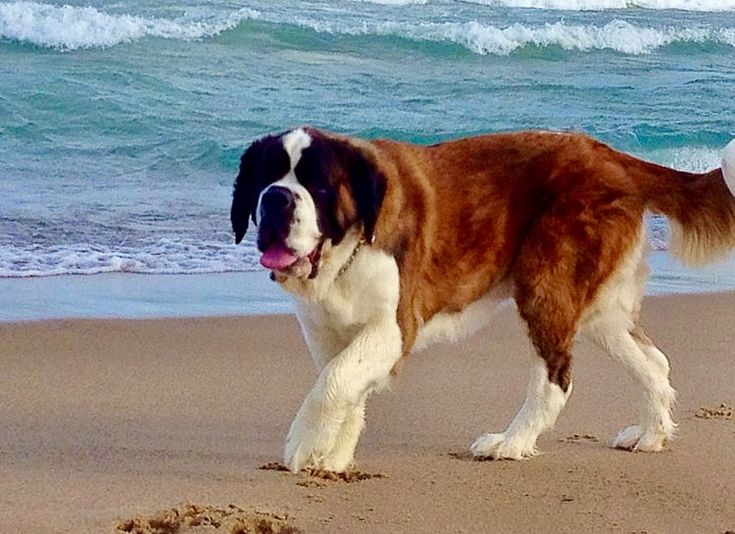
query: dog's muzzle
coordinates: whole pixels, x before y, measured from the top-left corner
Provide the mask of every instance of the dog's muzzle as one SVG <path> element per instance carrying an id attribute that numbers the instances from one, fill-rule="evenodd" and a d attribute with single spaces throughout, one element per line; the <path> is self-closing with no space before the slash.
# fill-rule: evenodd
<path id="1" fill-rule="evenodd" d="M 272 186 L 262 196 L 260 203 L 260 221 L 258 229 L 257 245 L 259 250 L 264 253 L 276 247 L 286 248 L 285 242 L 291 227 L 295 206 L 294 194 L 287 188 L 279 186 Z"/>

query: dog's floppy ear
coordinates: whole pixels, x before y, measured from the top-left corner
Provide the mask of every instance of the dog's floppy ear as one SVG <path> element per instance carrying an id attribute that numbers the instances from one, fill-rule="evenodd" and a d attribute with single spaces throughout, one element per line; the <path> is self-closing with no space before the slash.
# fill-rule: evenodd
<path id="1" fill-rule="evenodd" d="M 242 240 L 248 228 L 249 223 L 248 219 L 252 217 L 255 223 L 255 204 L 257 203 L 255 177 L 256 167 L 256 157 L 262 141 L 256 141 L 244 152 L 241 158 L 238 176 L 236 177 L 233 188 L 233 197 L 230 215 L 233 230 L 235 234 L 235 241 L 238 245 Z"/>
<path id="2" fill-rule="evenodd" d="M 236 245 L 241 242 L 248 228 L 250 218 L 257 225 L 256 212 L 259 195 L 265 180 L 273 178 L 280 172 L 284 174 L 288 169 L 283 170 L 284 164 L 286 168 L 290 163 L 282 161 L 289 158 L 280 145 L 276 136 L 266 136 L 252 143 L 243 154 L 240 162 L 239 173 L 234 183 L 233 192 L 233 199 L 230 217 L 235 236 Z M 275 176 L 267 176 L 271 173 Z"/>
<path id="3" fill-rule="evenodd" d="M 350 184 L 358 215 L 363 224 L 364 238 L 371 244 L 375 238 L 375 228 L 379 211 L 385 195 L 387 184 L 385 176 L 369 158 L 358 149 L 353 147 L 348 171 Z"/>

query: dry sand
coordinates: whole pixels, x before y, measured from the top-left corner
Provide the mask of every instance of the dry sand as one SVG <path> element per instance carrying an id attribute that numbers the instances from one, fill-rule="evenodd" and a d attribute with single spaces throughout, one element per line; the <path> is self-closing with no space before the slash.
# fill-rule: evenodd
<path id="1" fill-rule="evenodd" d="M 368 426 L 358 450 L 358 467 L 365 475 L 346 480 L 259 468 L 279 461 L 288 425 L 315 376 L 293 316 L 136 321 L 102 320 L 0 324 L 0 533 L 223 532 L 500 532 L 722 533 L 735 529 L 735 425 L 731 408 L 735 402 L 735 294 L 649 298 L 644 305 L 644 321 L 651 336 L 672 360 L 674 386 L 679 390 L 679 439 L 663 454 L 636 454 L 610 449 L 607 444 L 617 430 L 635 419 L 635 388 L 616 365 L 583 342 L 576 348 L 575 391 L 555 430 L 540 438 L 541 456 L 524 462 L 477 462 L 466 459 L 467 446 L 482 432 L 503 430 L 523 400 L 527 345 L 513 310 L 503 313 L 489 330 L 456 345 L 442 345 L 412 356 L 392 390 L 372 399 L 368 409 Z"/>

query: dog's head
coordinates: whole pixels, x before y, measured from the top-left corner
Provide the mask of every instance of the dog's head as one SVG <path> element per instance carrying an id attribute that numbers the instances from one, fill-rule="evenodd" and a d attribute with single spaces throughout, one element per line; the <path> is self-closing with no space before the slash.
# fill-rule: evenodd
<path id="1" fill-rule="evenodd" d="M 298 128 L 279 135 L 264 137 L 252 143 L 242 156 L 239 173 L 234 184 L 231 220 L 237 244 L 242 240 L 251 220 L 258 226 L 257 245 L 262 255 L 260 261 L 263 266 L 283 276 L 314 278 L 318 274 L 323 246 L 337 246 L 352 227 L 361 225 L 364 237 L 369 243 L 374 239 L 377 217 L 386 189 L 386 181 L 367 152 L 347 139 L 335 137 L 312 128 Z"/>

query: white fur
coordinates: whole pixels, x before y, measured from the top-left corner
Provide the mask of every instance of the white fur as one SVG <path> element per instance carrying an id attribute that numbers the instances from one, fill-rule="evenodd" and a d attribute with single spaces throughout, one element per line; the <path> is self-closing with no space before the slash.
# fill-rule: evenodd
<path id="1" fill-rule="evenodd" d="M 636 338 L 633 334 L 648 271 L 645 261 L 646 241 L 642 231 L 639 241 L 618 270 L 602 288 L 594 304 L 586 315 L 582 330 L 613 358 L 621 363 L 642 389 L 643 399 L 639 424 L 624 428 L 613 442 L 613 447 L 642 451 L 659 451 L 673 438 L 676 425 L 672 420 L 671 413 L 675 399 L 675 392 L 669 381 L 669 364 L 665 355 L 649 342 Z"/>
<path id="2" fill-rule="evenodd" d="M 722 170 L 725 181 L 732 195 L 735 197 L 735 140 L 733 140 L 725 147 L 722 163 Z"/>
<path id="3" fill-rule="evenodd" d="M 390 371 L 401 355 L 402 346 L 400 330 L 395 320 L 400 288 L 398 268 L 394 258 L 381 251 L 365 246 L 359 250 L 350 267 L 338 278 L 337 273 L 351 255 L 358 242 L 357 234 L 350 232 L 337 247 L 325 246 L 320 274 L 315 280 L 287 279 L 282 286 L 296 296 L 297 313 L 306 342 L 319 373 L 318 379 L 292 424 L 285 450 L 285 462 L 294 472 L 308 465 L 341 472 L 352 465 L 356 445 L 364 425 L 365 402 L 369 394 L 387 384 Z M 489 321 L 494 310 L 510 297 L 510 284 L 503 284 L 459 313 L 439 313 L 420 330 L 415 350 L 440 339 L 455 339 L 478 329 Z"/>
<path id="4" fill-rule="evenodd" d="M 595 300 L 585 311 L 582 320 L 582 328 L 588 330 L 593 329 L 598 322 L 605 317 L 609 310 L 619 308 L 624 310 L 632 324 L 633 317 L 638 313 L 649 271 L 646 261 L 646 256 L 650 247 L 647 240 L 644 228 L 641 226 L 638 231 L 637 239 L 626 256 L 620 263 L 617 269 L 599 289 Z"/>
<path id="5" fill-rule="evenodd" d="M 303 150 L 311 145 L 312 140 L 310 135 L 302 128 L 296 128 L 283 136 L 282 140 L 284 147 L 289 155 L 292 169 L 296 166 Z"/>
<path id="6" fill-rule="evenodd" d="M 469 304 L 461 312 L 445 312 L 436 314 L 419 330 L 413 351 L 418 351 L 436 342 L 443 341 L 454 341 L 473 333 L 490 323 L 494 315 L 512 296 L 512 283 L 504 282 L 493 288 L 483 297 Z"/>
<path id="7" fill-rule="evenodd" d="M 534 356 L 532 364 L 525 402 L 516 416 L 505 432 L 485 434 L 475 441 L 470 450 L 472 455 L 476 458 L 509 459 L 519 460 L 531 457 L 537 454 L 536 441 L 540 434 L 552 427 L 572 391 L 571 384 L 565 393 L 558 384 L 550 382 L 546 363 L 540 357 Z"/>
<path id="8" fill-rule="evenodd" d="M 264 194 L 272 187 L 277 186 L 287 188 L 293 193 L 295 205 L 293 220 L 285 244 L 299 256 L 305 256 L 309 254 L 318 246 L 320 234 L 317 222 L 317 213 L 314 201 L 307 189 L 298 182 L 295 173 L 296 166 L 301 157 L 302 151 L 311 144 L 311 137 L 302 129 L 296 129 L 283 136 L 282 142 L 290 158 L 290 169 L 286 175 L 263 190 L 258 200 L 258 212 Z"/>
<path id="9" fill-rule="evenodd" d="M 566 393 L 557 385 L 549 381 L 547 368 L 543 360 L 534 355 L 528 387 L 526 401 L 509 427 L 504 433 L 483 435 L 471 447 L 471 454 L 476 458 L 513 459 L 521 459 L 536 455 L 536 440 L 541 433 L 551 427 L 562 410 L 571 391 L 571 386 Z M 414 349 L 419 350 L 436 341 L 454 341 L 478 330 L 489 323 L 494 315 L 512 295 L 512 283 L 503 282 L 492 289 L 484 296 L 468 305 L 460 312 L 437 314 L 420 329 Z"/>
<path id="10" fill-rule="evenodd" d="M 349 269 L 336 279 L 336 271 L 345 262 L 329 261 L 315 280 L 300 281 L 289 289 L 297 295 L 297 314 L 307 343 L 319 373 L 316 383 L 308 395 L 291 426 L 285 448 L 284 461 L 293 472 L 309 466 L 342 472 L 352 464 L 355 446 L 364 425 L 364 406 L 369 393 L 387 385 L 391 370 L 400 357 L 402 348 L 401 333 L 396 318 L 399 295 L 399 275 L 396 260 L 384 252 L 364 246 L 358 253 Z M 347 259 L 356 245 L 356 238 L 352 235 L 331 251 L 336 257 Z"/>

